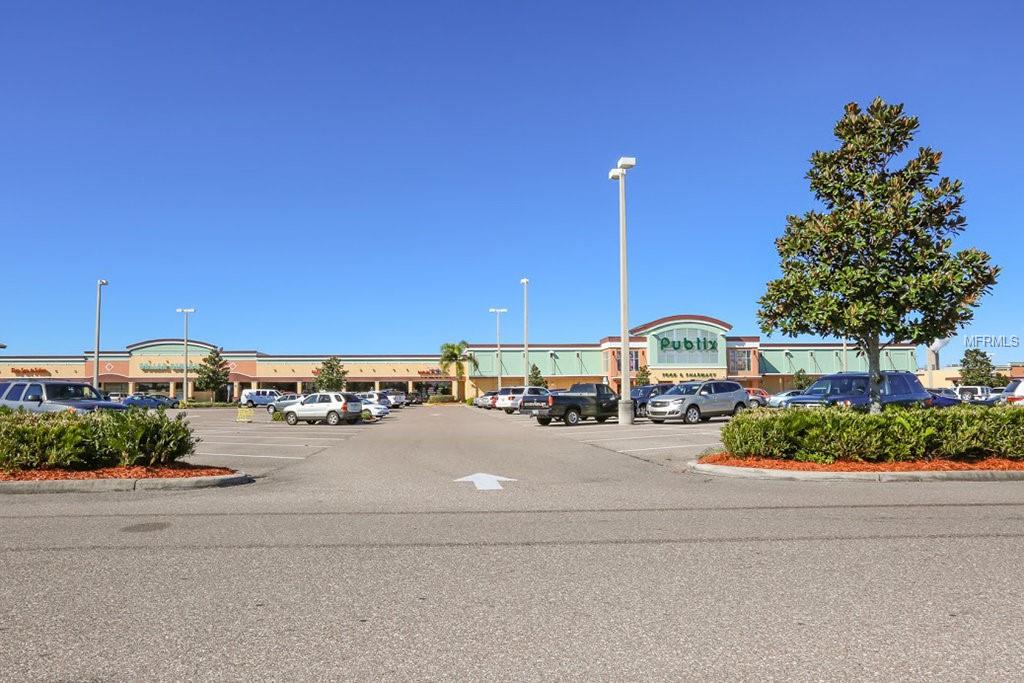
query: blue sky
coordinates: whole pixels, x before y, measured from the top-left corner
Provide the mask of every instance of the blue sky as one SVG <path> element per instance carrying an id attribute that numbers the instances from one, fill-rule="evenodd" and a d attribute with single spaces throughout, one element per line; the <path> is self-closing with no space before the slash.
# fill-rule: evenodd
<path id="1" fill-rule="evenodd" d="M 540 342 L 593 341 L 618 330 L 617 193 L 606 173 L 621 154 L 639 158 L 629 184 L 631 324 L 675 313 L 702 313 L 731 321 L 737 333 L 756 334 L 756 300 L 778 268 L 773 242 L 788 215 L 814 206 L 804 176 L 812 150 L 834 146 L 831 129 L 845 102 L 883 96 L 922 118 L 918 142 L 944 151 L 943 173 L 964 180 L 968 226 L 963 243 L 985 248 L 1004 269 L 1000 283 L 978 312 L 970 333 L 1024 335 L 1020 311 L 1023 165 L 1021 9 L 1014 2 L 704 3 L 251 2 L 58 3 L 6 2 L 0 30 L 0 220 L 7 286 L 0 327 L 8 353 L 76 353 L 91 347 L 95 280 L 105 276 L 104 348 L 118 348 L 140 339 L 181 335 L 180 305 L 196 306 L 192 336 L 228 347 L 306 353 L 431 353 L 446 339 L 493 340 L 492 306 L 507 306 L 506 341 L 521 340 L 521 276 L 531 278 L 531 339 Z M 997 360 L 1024 359 L 1021 349 L 995 353 Z M 963 346 L 954 341 L 943 360 L 958 358 Z"/>

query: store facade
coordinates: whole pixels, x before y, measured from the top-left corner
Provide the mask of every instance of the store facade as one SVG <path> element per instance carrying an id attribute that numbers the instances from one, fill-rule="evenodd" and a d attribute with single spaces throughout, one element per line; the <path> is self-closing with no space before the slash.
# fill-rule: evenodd
<path id="1" fill-rule="evenodd" d="M 866 358 L 854 348 L 832 343 L 767 343 L 758 336 L 734 336 L 730 323 L 703 315 L 673 315 L 631 329 L 629 367 L 633 378 L 640 367 L 647 366 L 652 382 L 676 382 L 692 379 L 727 378 L 772 392 L 788 388 L 799 370 L 813 377 L 844 370 L 866 371 Z M 504 386 L 520 385 L 531 366 L 535 364 L 552 388 L 565 388 L 576 382 L 606 382 L 618 389 L 621 344 L 618 337 L 608 337 L 592 343 L 530 343 L 527 359 L 521 344 L 502 344 L 500 358 L 495 344 L 471 344 L 468 349 L 467 376 L 461 381 L 440 369 L 438 354 L 336 355 L 345 368 L 351 390 L 395 388 L 432 393 L 454 392 L 468 398 L 498 387 L 499 367 Z M 129 345 L 122 351 L 101 351 L 99 362 L 100 389 L 128 393 L 139 391 L 181 396 L 185 357 L 182 339 L 152 339 Z M 275 355 L 253 350 L 222 350 L 230 370 L 229 384 L 220 391 L 217 398 L 237 400 L 245 388 L 270 388 L 299 392 L 310 391 L 321 364 L 329 355 Z M 64 356 L 0 355 L 0 380 L 21 377 L 45 377 L 91 381 L 93 376 L 92 353 Z M 898 344 L 883 351 L 882 370 L 917 370 L 916 347 Z M 189 340 L 189 397 L 207 399 L 209 395 L 195 392 L 194 381 L 199 363 L 215 346 L 207 342 Z"/>

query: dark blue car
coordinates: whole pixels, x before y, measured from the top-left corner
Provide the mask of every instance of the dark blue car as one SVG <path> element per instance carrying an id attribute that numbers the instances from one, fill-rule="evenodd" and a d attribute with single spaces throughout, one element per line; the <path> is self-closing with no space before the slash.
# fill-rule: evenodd
<path id="1" fill-rule="evenodd" d="M 121 404 L 130 407 L 138 407 L 147 409 L 151 408 L 156 409 L 165 406 L 164 402 L 156 398 L 142 394 L 134 394 L 123 399 Z"/>
<path id="2" fill-rule="evenodd" d="M 866 408 L 871 403 L 868 388 L 868 372 L 847 372 L 823 376 L 805 390 L 803 394 L 789 398 L 782 402 L 782 407 L 807 407 L 837 405 L 858 408 Z M 915 405 L 932 406 L 935 398 L 923 386 L 918 378 L 912 373 L 904 371 L 886 371 L 881 373 L 880 397 L 882 405 Z"/>
<path id="3" fill-rule="evenodd" d="M 630 392 L 630 396 L 633 402 L 634 415 L 639 416 L 647 416 L 647 407 L 649 400 L 664 393 L 674 385 L 670 383 L 659 383 L 634 387 Z"/>

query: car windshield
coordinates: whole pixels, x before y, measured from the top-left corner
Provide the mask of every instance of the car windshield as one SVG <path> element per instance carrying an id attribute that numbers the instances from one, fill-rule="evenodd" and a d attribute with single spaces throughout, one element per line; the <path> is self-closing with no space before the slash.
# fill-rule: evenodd
<path id="1" fill-rule="evenodd" d="M 1015 393 L 1022 381 L 1018 379 L 1012 381 L 1003 388 L 1002 394 L 1007 395 Z"/>
<path id="2" fill-rule="evenodd" d="M 696 395 L 701 385 L 700 383 L 685 383 L 683 384 L 679 384 L 674 386 L 664 393 L 665 396 L 672 395 Z"/>
<path id="3" fill-rule="evenodd" d="M 853 377 L 841 376 L 839 377 L 828 377 L 820 379 L 809 387 L 804 393 L 810 396 L 831 396 L 840 395 L 863 394 L 867 393 L 868 381 L 866 377 Z"/>
<path id="4" fill-rule="evenodd" d="M 102 400 L 102 398 L 91 386 L 83 384 L 49 384 L 47 387 L 47 395 L 50 400 Z"/>

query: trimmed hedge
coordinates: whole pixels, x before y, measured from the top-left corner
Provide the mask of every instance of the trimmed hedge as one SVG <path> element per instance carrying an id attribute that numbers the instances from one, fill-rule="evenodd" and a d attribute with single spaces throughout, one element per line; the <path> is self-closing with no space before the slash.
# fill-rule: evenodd
<path id="1" fill-rule="evenodd" d="M 432 404 L 443 403 L 450 403 L 455 401 L 454 397 L 451 395 L 434 394 L 436 395 L 431 395 L 428 399 L 428 403 Z"/>
<path id="2" fill-rule="evenodd" d="M 1010 406 L 987 407 L 963 405 L 943 409 L 925 408 L 889 408 L 877 415 L 843 408 L 760 410 L 744 411 L 723 427 L 722 440 L 729 452 L 738 456 L 756 456 L 823 463 L 842 461 L 892 462 L 939 459 L 967 459 L 994 456 L 1018 459 L 1024 458 L 1024 409 Z"/>
<path id="3" fill-rule="evenodd" d="M 133 408 L 126 411 L 99 411 L 85 415 L 71 412 L 37 413 L 0 409 L 0 470 L 61 468 L 83 470 L 114 466 L 165 465 L 194 452 L 198 440 L 181 414 L 172 419 L 162 410 L 152 412 Z"/>

